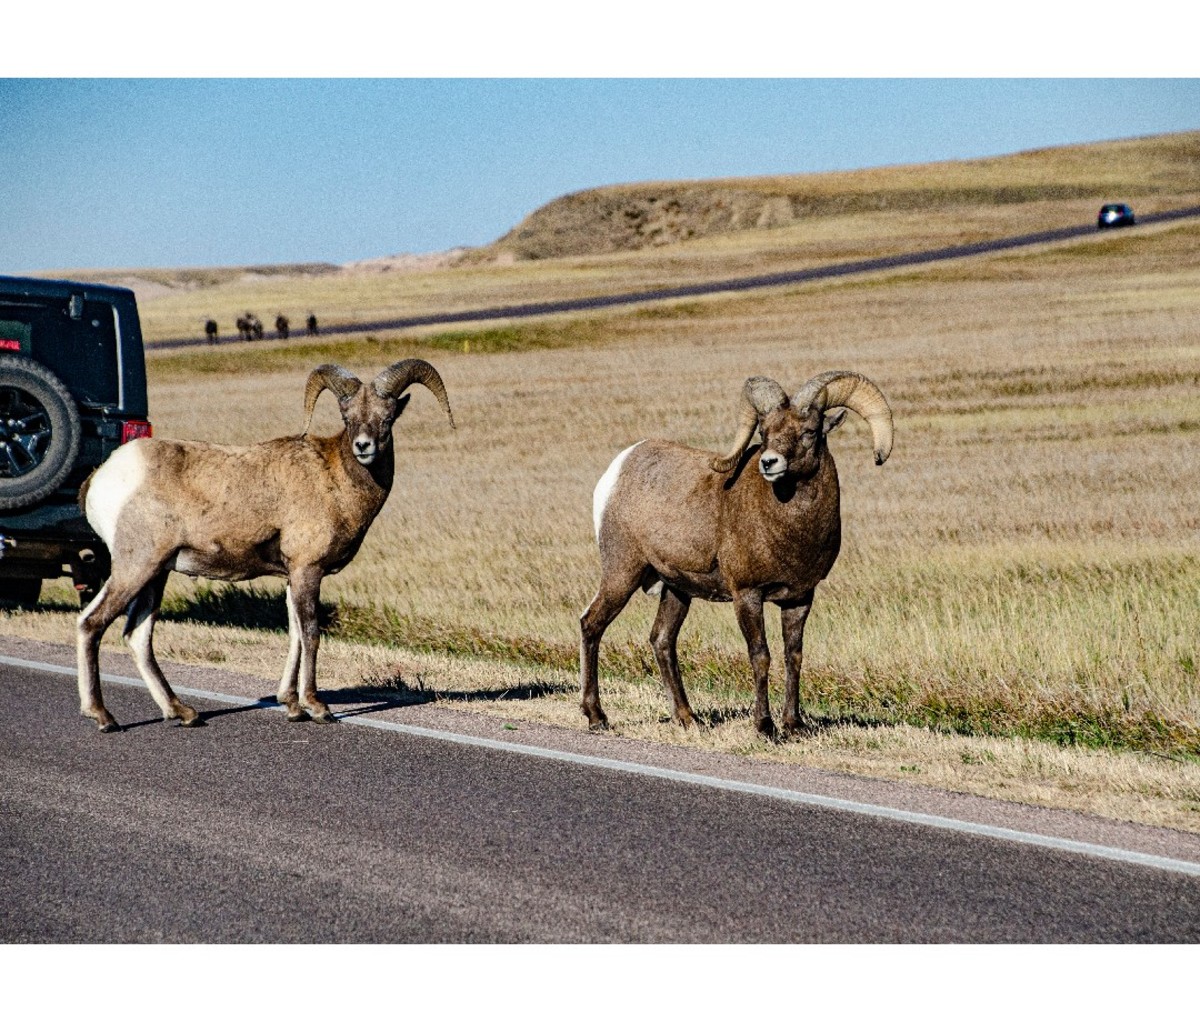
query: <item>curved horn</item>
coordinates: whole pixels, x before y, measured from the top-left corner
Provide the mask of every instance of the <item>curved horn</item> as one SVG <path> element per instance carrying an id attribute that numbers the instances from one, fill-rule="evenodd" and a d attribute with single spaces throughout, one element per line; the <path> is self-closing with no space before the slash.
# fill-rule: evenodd
<path id="1" fill-rule="evenodd" d="M 423 359 L 409 358 L 397 362 L 380 372 L 373 382 L 376 392 L 381 396 L 397 398 L 413 383 L 420 383 L 432 392 L 439 402 L 447 415 L 452 428 L 456 428 L 445 388 L 439 373 L 432 365 Z"/>
<path id="2" fill-rule="evenodd" d="M 862 417 L 871 426 L 876 464 L 881 466 L 891 453 L 894 438 L 893 415 L 887 400 L 876 385 L 859 373 L 847 371 L 828 371 L 810 379 L 793 399 L 793 406 L 802 410 L 815 405 L 823 412 L 829 408 L 846 407 Z"/>
<path id="3" fill-rule="evenodd" d="M 360 380 L 350 372 L 335 364 L 322 364 L 312 371 L 307 382 L 305 396 L 305 422 L 304 433 L 308 434 L 316 401 L 322 391 L 328 389 L 333 392 L 339 401 L 356 393 L 362 385 Z"/>
<path id="4" fill-rule="evenodd" d="M 752 438 L 761 418 L 788 403 L 787 395 L 778 383 L 768 377 L 756 376 L 746 380 L 742 391 L 738 432 L 733 446 L 724 458 L 712 458 L 710 465 L 713 471 L 720 473 L 728 472 L 737 464 Z"/>

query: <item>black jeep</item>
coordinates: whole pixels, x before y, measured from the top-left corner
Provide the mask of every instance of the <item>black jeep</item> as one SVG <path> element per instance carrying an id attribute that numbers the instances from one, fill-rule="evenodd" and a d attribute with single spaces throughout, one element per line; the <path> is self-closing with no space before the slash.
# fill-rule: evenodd
<path id="1" fill-rule="evenodd" d="M 78 490 L 88 475 L 122 443 L 149 434 L 143 341 L 134 294 L 128 289 L 91 284 L 0 276 L 0 605 L 31 605 L 37 603 L 43 579 L 70 576 L 85 605 L 96 594 L 111 570 L 108 550 L 86 522 L 78 505 Z"/>

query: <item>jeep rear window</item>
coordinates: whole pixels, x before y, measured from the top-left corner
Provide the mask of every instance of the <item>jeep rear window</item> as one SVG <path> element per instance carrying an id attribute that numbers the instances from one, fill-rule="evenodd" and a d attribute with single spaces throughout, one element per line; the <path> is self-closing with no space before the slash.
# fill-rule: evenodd
<path id="1" fill-rule="evenodd" d="M 70 318 L 67 299 L 39 299 L 31 302 L 0 302 L 0 353 L 10 352 L 23 354 L 41 363 L 54 372 L 81 404 L 96 405 L 118 405 L 121 397 L 117 340 L 116 312 L 110 303 L 99 301 L 84 301 L 80 319 Z"/>

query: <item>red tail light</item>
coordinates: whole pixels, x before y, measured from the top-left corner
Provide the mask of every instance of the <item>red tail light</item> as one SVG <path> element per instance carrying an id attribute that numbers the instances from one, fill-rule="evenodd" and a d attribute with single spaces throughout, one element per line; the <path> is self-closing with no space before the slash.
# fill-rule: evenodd
<path id="1" fill-rule="evenodd" d="M 123 422 L 121 443 L 123 444 L 139 438 L 152 436 L 152 427 L 150 421 L 140 420 L 131 420 Z"/>

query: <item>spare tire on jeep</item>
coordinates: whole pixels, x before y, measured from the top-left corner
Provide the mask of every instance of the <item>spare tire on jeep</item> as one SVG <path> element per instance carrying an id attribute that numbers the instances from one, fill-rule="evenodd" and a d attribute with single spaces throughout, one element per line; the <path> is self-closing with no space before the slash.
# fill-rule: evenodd
<path id="1" fill-rule="evenodd" d="M 0 510 L 20 509 L 42 500 L 63 484 L 74 467 L 79 453 L 81 430 L 79 414 L 74 398 L 57 376 L 42 364 L 20 355 L 0 355 Z"/>

